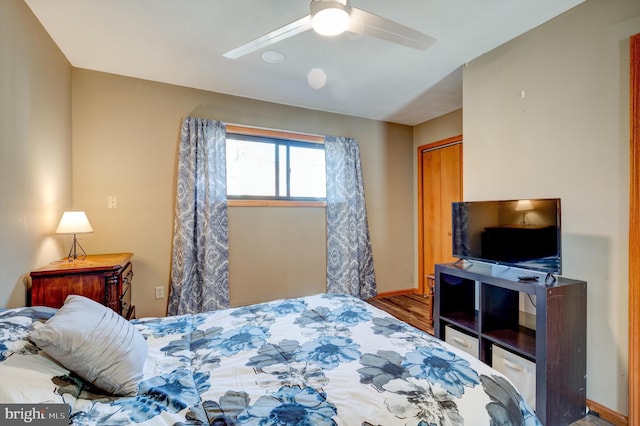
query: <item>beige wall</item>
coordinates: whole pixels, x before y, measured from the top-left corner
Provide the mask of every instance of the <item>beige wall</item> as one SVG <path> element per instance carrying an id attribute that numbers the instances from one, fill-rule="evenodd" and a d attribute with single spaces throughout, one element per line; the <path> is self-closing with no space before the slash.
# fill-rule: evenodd
<path id="1" fill-rule="evenodd" d="M 0 5 L 0 193 L 2 197 L 0 204 L 0 307 L 25 306 L 25 280 L 32 269 L 65 255 L 68 241 L 62 237 L 52 235 L 64 209 L 71 209 L 71 67 L 23 1 L 19 0 L 1 0 Z"/>
<path id="2" fill-rule="evenodd" d="M 96 232 L 85 237 L 85 247 L 90 253 L 125 251 L 135 252 L 133 301 L 139 316 L 165 315 L 166 301 L 154 299 L 154 287 L 163 286 L 168 289 L 171 253 L 177 147 L 181 119 L 189 115 L 204 116 L 232 123 L 311 133 L 355 137 L 360 145 L 370 228 L 378 286 L 381 292 L 414 287 L 415 277 L 413 262 L 414 253 L 412 159 L 412 127 L 273 104 L 203 91 L 78 69 L 73 70 L 73 184 L 74 204 L 87 212 Z M 230 261 L 230 293 L 232 305 L 236 305 L 324 291 L 326 272 L 326 234 L 323 208 L 279 208 L 235 207 L 229 209 Z M 118 209 L 107 209 L 108 195 L 118 196 Z"/>
<path id="3" fill-rule="evenodd" d="M 636 0 L 589 0 L 583 4 L 509 43 L 471 62 L 464 70 L 464 197 L 469 200 L 503 198 L 562 197 L 563 252 L 563 275 L 588 281 L 587 397 L 618 412 L 628 413 L 627 326 L 628 264 L 627 259 L 629 168 L 629 36 L 640 31 L 640 3 Z"/>
<path id="4" fill-rule="evenodd" d="M 281 297 L 290 297 L 315 294 L 326 291 L 326 217 L 324 208 L 256 207 L 234 207 L 229 209 L 230 263 L 230 297 L 235 305 L 249 304 Z"/>
<path id="5" fill-rule="evenodd" d="M 412 159 L 413 165 L 414 198 L 414 224 L 416 236 L 418 231 L 418 196 L 417 192 L 418 172 L 417 168 L 418 160 L 418 147 L 463 134 L 463 113 L 461 108 L 439 117 L 420 124 L 413 127 L 413 155 Z M 417 237 L 416 239 L 414 266 L 417 275 L 418 267 L 418 254 Z"/>
<path id="6" fill-rule="evenodd" d="M 435 119 L 422 123 L 413 127 L 413 143 L 415 150 L 420 146 L 439 141 L 462 134 L 463 130 L 463 109 L 458 109 Z M 417 156 L 415 163 L 417 165 Z M 417 151 L 414 153 L 417 155 Z"/>

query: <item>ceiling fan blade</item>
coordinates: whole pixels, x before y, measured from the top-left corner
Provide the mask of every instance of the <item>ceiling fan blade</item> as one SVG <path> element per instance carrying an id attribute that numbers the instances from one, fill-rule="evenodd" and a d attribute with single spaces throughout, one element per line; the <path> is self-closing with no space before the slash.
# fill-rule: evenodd
<path id="1" fill-rule="evenodd" d="M 349 31 L 366 35 L 385 40 L 416 49 L 421 50 L 425 50 L 438 40 L 423 33 L 398 23 L 352 6 L 351 11 L 351 22 Z"/>
<path id="2" fill-rule="evenodd" d="M 268 46 L 285 39 L 306 31 L 312 28 L 311 21 L 311 16 L 308 15 L 270 32 L 236 48 L 222 55 L 228 58 L 235 59 Z"/>

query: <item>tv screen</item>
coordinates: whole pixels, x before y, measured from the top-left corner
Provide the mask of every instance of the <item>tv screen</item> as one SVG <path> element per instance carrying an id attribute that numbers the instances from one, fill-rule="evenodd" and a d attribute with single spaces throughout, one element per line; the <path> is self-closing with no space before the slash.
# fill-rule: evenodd
<path id="1" fill-rule="evenodd" d="M 561 252 L 561 208 L 560 199 L 528 199 L 526 200 L 507 200 L 456 202 L 452 203 L 452 222 L 453 256 L 461 259 L 482 261 L 560 275 L 562 267 Z"/>

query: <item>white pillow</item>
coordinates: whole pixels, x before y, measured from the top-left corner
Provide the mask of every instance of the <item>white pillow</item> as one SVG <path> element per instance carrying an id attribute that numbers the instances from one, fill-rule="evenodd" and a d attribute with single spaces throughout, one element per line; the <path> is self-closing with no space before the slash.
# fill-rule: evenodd
<path id="1" fill-rule="evenodd" d="M 147 352 L 147 343 L 139 331 L 125 319 L 111 309 L 92 300 L 78 295 L 68 295 L 64 304 L 47 322 L 30 333 L 29 338 L 48 355 L 64 366 L 95 386 L 111 394 L 131 396 L 137 394 L 138 385 L 142 378 L 142 371 Z"/>

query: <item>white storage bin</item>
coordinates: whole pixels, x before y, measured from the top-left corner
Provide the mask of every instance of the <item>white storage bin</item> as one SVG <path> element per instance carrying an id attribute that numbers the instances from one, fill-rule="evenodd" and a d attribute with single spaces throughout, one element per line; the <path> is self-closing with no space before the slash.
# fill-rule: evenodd
<path id="1" fill-rule="evenodd" d="M 536 367 L 535 363 L 495 345 L 492 345 L 492 367 L 503 374 L 510 379 L 523 396 L 530 406 L 535 410 L 536 388 Z"/>
<path id="2" fill-rule="evenodd" d="M 459 331 L 447 325 L 445 328 L 445 341 L 455 347 L 464 351 L 478 359 L 479 356 L 479 341 L 477 337 L 474 337 Z"/>

